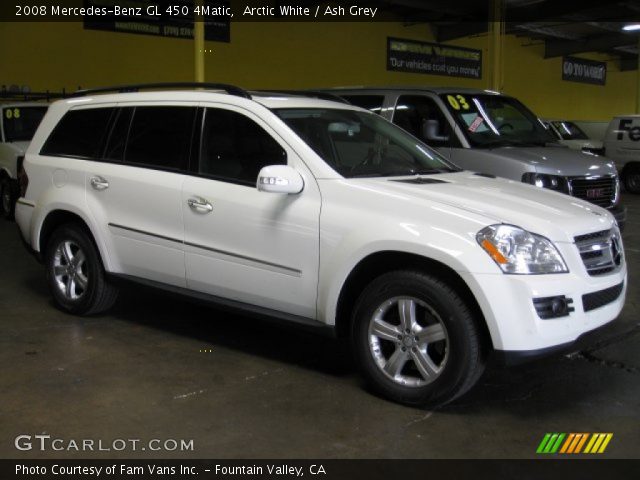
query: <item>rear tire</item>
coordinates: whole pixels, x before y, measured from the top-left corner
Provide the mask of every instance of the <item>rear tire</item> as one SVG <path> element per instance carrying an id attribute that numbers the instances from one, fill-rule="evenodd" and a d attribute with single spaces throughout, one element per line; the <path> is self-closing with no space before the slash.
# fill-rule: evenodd
<path id="1" fill-rule="evenodd" d="M 61 310 L 78 315 L 91 315 L 101 313 L 109 309 L 116 301 L 118 294 L 118 289 L 106 280 L 104 268 L 97 249 L 86 229 L 76 224 L 66 224 L 55 230 L 47 243 L 45 253 L 45 265 L 47 282 L 56 304 Z"/>
<path id="2" fill-rule="evenodd" d="M 640 164 L 634 163 L 626 166 L 623 171 L 623 181 L 625 188 L 627 192 L 636 194 L 640 193 Z"/>
<path id="3" fill-rule="evenodd" d="M 15 206 L 18 195 L 18 190 L 17 183 L 7 176 L 3 176 L 0 180 L 0 212 L 3 218 L 7 220 L 13 220 L 15 211 Z"/>
<path id="4" fill-rule="evenodd" d="M 356 362 L 366 380 L 376 392 L 394 401 L 413 406 L 437 406 L 451 401 L 467 392 L 479 379 L 485 367 L 485 353 L 478 321 L 469 307 L 458 293 L 446 283 L 431 275 L 418 271 L 403 270 L 387 273 L 377 278 L 362 292 L 354 308 L 351 340 Z"/>

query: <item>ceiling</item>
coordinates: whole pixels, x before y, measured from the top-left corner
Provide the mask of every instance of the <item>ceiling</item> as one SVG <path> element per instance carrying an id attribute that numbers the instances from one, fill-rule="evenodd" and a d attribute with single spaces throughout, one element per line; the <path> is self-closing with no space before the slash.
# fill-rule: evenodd
<path id="1" fill-rule="evenodd" d="M 611 60 L 617 62 L 621 70 L 638 69 L 638 49 L 640 32 L 623 32 L 622 27 L 626 24 L 640 20 L 640 0 L 504 0 L 506 28 L 507 33 L 530 38 L 537 42 L 544 43 L 544 57 L 549 58 L 580 54 L 586 52 L 599 52 L 610 56 Z M 489 0 L 384 0 L 359 3 L 379 6 L 385 13 L 393 15 L 410 24 L 429 23 L 438 42 L 444 42 L 463 37 L 486 34 L 492 8 Z"/>

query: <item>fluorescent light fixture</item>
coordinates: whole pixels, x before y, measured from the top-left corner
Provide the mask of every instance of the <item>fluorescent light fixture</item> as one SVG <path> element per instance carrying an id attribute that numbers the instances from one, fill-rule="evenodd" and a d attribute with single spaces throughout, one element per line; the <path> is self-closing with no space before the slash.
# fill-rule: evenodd
<path id="1" fill-rule="evenodd" d="M 629 24 L 624 26 L 623 29 L 625 31 L 636 31 L 640 30 L 640 24 L 636 23 L 637 24 Z"/>

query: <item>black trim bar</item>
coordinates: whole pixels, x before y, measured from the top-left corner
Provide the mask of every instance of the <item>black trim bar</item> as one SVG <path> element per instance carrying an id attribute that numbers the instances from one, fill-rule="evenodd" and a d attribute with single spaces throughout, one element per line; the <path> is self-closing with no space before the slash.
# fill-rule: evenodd
<path id="1" fill-rule="evenodd" d="M 300 270 L 274 263 L 239 254 L 197 244 L 149 232 L 133 228 L 111 223 L 108 223 L 110 227 L 116 228 L 140 234 L 157 238 L 176 243 L 225 255 L 273 267 L 287 271 L 296 276 L 300 276 L 303 274 Z"/>

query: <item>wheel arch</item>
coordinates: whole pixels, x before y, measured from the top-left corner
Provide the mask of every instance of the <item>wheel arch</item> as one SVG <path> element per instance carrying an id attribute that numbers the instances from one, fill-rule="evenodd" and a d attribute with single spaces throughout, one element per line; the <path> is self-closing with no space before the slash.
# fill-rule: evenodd
<path id="1" fill-rule="evenodd" d="M 399 270 L 418 270 L 432 274 L 445 281 L 459 293 L 479 321 L 483 342 L 488 347 L 492 346 L 491 335 L 485 318 L 481 308 L 472 291 L 463 278 L 451 267 L 437 260 L 416 254 L 405 252 L 388 250 L 372 253 L 360 260 L 350 272 L 343 284 L 338 297 L 336 309 L 335 326 L 337 336 L 344 338 L 349 336 L 352 319 L 351 313 L 359 295 L 365 287 L 375 278 L 387 272 Z"/>
<path id="2" fill-rule="evenodd" d="M 108 257 L 106 257 L 102 246 L 97 242 L 97 238 L 92 229 L 89 222 L 78 213 L 69 210 L 57 208 L 48 212 L 43 219 L 37 234 L 37 244 L 34 246 L 36 251 L 40 252 L 42 258 L 44 254 L 43 250 L 54 231 L 63 224 L 74 224 L 79 225 L 86 232 L 98 251 L 104 266 L 108 269 L 107 264 Z"/>

